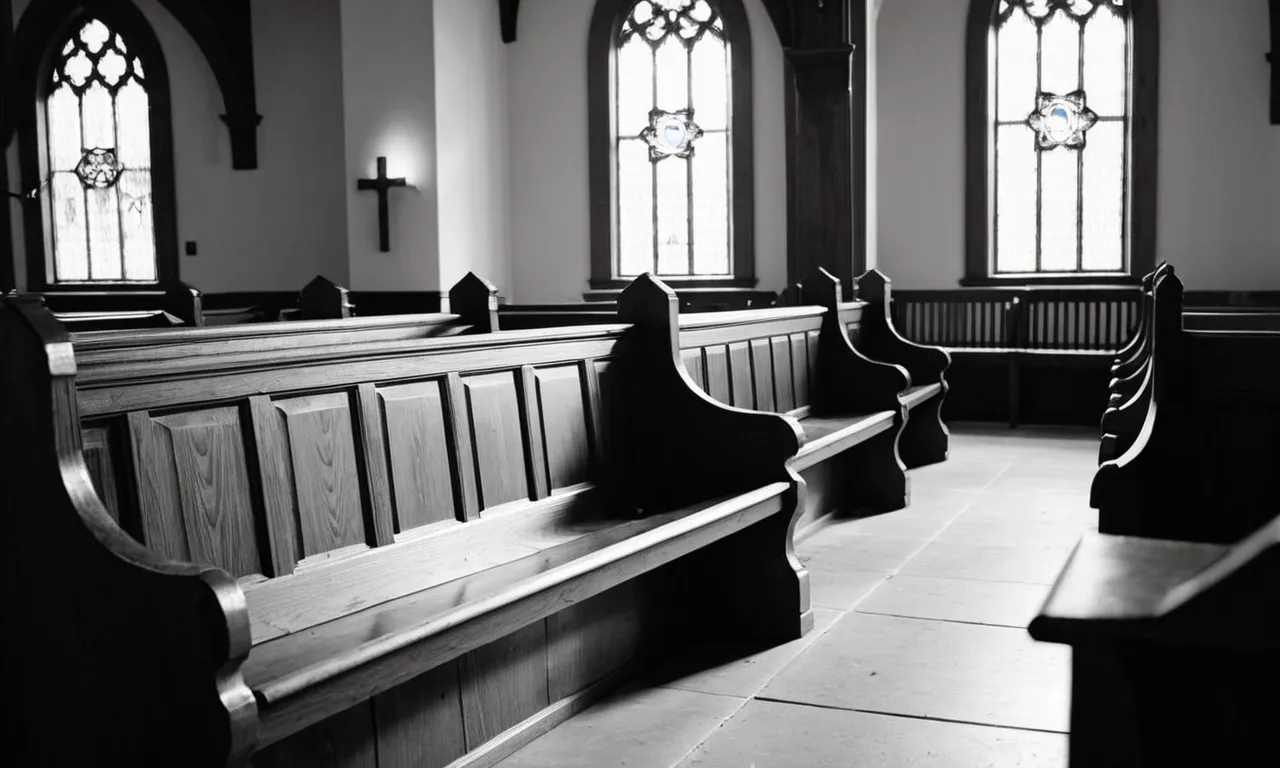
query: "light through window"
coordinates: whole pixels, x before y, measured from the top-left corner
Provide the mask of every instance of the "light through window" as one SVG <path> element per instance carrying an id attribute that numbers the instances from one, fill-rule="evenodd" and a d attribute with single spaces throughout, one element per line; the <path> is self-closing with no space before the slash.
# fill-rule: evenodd
<path id="1" fill-rule="evenodd" d="M 641 0 L 632 7 L 621 27 L 616 54 L 616 121 L 617 237 L 616 269 L 618 277 L 632 277 L 647 271 L 666 276 L 731 277 L 731 81 L 728 44 L 721 17 L 706 0 Z"/>
<path id="2" fill-rule="evenodd" d="M 77 26 L 53 62 L 44 109 L 48 190 L 46 216 L 49 244 L 49 284 L 157 282 L 157 267 L 151 172 L 150 106 L 144 65 L 123 38 L 98 19 L 91 19 Z"/>
<path id="3" fill-rule="evenodd" d="M 1131 150 L 1130 101 L 1130 14 L 1126 0 L 1000 0 L 995 4 L 989 78 L 994 88 L 992 127 L 993 232 L 991 261 L 996 275 L 1059 273 L 1124 273 L 1127 262 L 1128 181 Z"/>

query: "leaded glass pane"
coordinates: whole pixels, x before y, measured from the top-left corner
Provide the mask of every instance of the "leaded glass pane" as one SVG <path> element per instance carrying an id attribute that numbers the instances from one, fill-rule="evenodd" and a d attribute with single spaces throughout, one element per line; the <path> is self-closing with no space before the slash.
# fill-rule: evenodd
<path id="1" fill-rule="evenodd" d="M 1008 125 L 997 128 L 996 154 L 997 158 L 996 170 L 998 181 L 996 200 L 997 211 L 996 222 L 997 257 L 996 272 L 1030 272 L 1035 270 L 1036 258 L 1036 206 L 1037 154 L 1031 129 L 1023 125 Z"/>
<path id="2" fill-rule="evenodd" d="M 145 90 L 138 81 L 131 81 L 118 91 L 116 99 L 116 120 L 120 130 L 117 151 L 117 158 L 127 169 L 149 169 L 151 165 L 151 154 L 149 108 L 149 99 Z"/>
<path id="3" fill-rule="evenodd" d="M 131 281 L 153 281 L 157 279 L 154 251 L 154 217 L 151 192 L 151 175 L 149 170 L 128 170 L 123 172 L 118 183 L 124 262 L 124 279 Z"/>
<path id="4" fill-rule="evenodd" d="M 687 108 L 689 104 L 689 60 L 687 48 L 673 35 L 658 47 L 655 59 L 657 88 L 656 95 L 656 106 L 664 110 L 671 111 Z"/>
<path id="5" fill-rule="evenodd" d="M 701 140 L 692 162 L 693 187 L 694 257 L 694 273 L 698 275 L 720 275 L 729 273 L 729 197 L 726 134 L 722 132 L 707 133 Z"/>
<path id="6" fill-rule="evenodd" d="M 637 136 L 648 123 L 648 115 L 654 104 L 653 53 L 649 45 L 640 36 L 635 36 L 622 45 L 618 53 L 617 115 L 619 136 Z"/>
<path id="7" fill-rule="evenodd" d="M 1085 54 L 1084 83 L 1091 108 L 1101 116 L 1120 116 L 1126 113 L 1127 55 L 1127 29 L 1124 21 L 1109 6 L 1100 6 L 1085 28 L 1084 43 Z"/>
<path id="8" fill-rule="evenodd" d="M 87 236 L 87 220 L 85 208 L 85 191 L 78 177 L 73 172 L 55 172 L 51 180 L 50 189 L 50 200 L 52 225 L 55 235 L 54 265 L 56 281 L 83 281 L 89 278 L 89 266 Z"/>
<path id="9" fill-rule="evenodd" d="M 1037 34 L 1035 26 L 1023 10 L 1015 8 L 1008 20 L 999 31 L 997 38 L 998 60 L 997 89 L 998 117 L 1000 121 L 1022 120 L 1035 105 L 1037 87 L 1035 66 L 1037 45 Z"/>
<path id="10" fill-rule="evenodd" d="M 671 157 L 654 164 L 656 175 L 658 268 L 659 274 L 689 274 L 689 175 L 688 160 Z"/>
<path id="11" fill-rule="evenodd" d="M 1090 133 L 1089 142 L 1083 153 L 1083 269 L 1095 271 L 1123 270 L 1125 171 L 1125 125 L 1118 121 L 1100 122 Z"/>
<path id="12" fill-rule="evenodd" d="M 90 259 L 90 278 L 96 280 L 119 280 L 123 278 L 122 255 L 118 193 L 115 188 L 105 189 L 91 188 L 85 190 L 87 200 Z"/>
<path id="13" fill-rule="evenodd" d="M 1041 92 L 1064 94 L 1079 90 L 1080 38 L 1080 25 L 1068 14 L 1058 10 L 1043 27 L 1041 46 L 1041 78 L 1039 88 Z"/>
<path id="14" fill-rule="evenodd" d="M 51 171 L 72 171 L 82 159 L 82 138 L 80 120 L 79 99 L 69 85 L 63 84 L 56 89 L 47 100 L 46 117 L 48 128 L 49 167 Z"/>
<path id="15" fill-rule="evenodd" d="M 1077 268 L 1079 179 L 1078 178 L 1078 153 L 1059 149 L 1041 153 L 1041 255 L 1040 270 L 1045 271 L 1073 271 Z"/>
<path id="16" fill-rule="evenodd" d="M 729 166 L 731 157 L 729 44 L 724 37 L 723 25 L 713 3 L 702 0 L 641 0 L 632 5 L 621 28 L 616 55 L 617 226 L 618 232 L 617 276 L 630 277 L 649 270 L 665 276 L 726 276 L 731 274 Z"/>
<path id="17" fill-rule="evenodd" d="M 647 144 L 640 139 L 625 139 L 619 142 L 618 157 L 619 161 L 618 184 L 620 276 L 633 277 L 654 269 L 654 204 L 653 185 L 654 165 L 649 161 Z"/>
<path id="18" fill-rule="evenodd" d="M 720 38 L 712 34 L 707 34 L 692 48 L 690 70 L 692 77 L 692 103 L 697 105 L 697 122 L 705 130 L 728 129 L 728 75 L 726 46 Z"/>
<path id="19" fill-rule="evenodd" d="M 154 213 L 151 176 L 150 109 L 140 60 L 128 58 L 126 42 L 100 21 L 93 18 L 72 32 L 50 74 L 50 92 L 45 101 L 47 166 L 52 174 L 49 182 L 50 282 L 154 282 L 157 278 Z"/>

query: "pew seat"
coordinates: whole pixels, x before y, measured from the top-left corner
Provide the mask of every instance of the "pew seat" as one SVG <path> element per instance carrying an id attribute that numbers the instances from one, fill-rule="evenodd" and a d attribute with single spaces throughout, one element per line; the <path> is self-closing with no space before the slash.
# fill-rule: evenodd
<path id="1" fill-rule="evenodd" d="M 887 410 L 871 414 L 828 417 L 809 417 L 798 420 L 807 438 L 792 463 L 794 468 L 800 471 L 806 470 L 835 455 L 848 450 L 894 427 L 895 412 Z"/>
<path id="2" fill-rule="evenodd" d="M 471 524 L 449 523 L 446 527 L 323 570 L 264 581 L 245 588 L 254 642 L 243 676 L 259 701 L 262 747 L 345 708 L 348 703 L 387 690 L 466 651 L 497 640 L 572 603 L 582 601 L 781 512 L 786 504 L 787 483 L 774 483 L 755 490 L 641 518 L 587 499 L 589 492 L 574 493 L 551 511 L 525 516 L 511 512 Z"/>

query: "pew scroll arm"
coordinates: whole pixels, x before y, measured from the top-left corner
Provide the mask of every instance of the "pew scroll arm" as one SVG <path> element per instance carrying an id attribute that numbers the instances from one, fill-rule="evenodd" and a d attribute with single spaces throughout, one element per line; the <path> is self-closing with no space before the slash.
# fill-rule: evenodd
<path id="1" fill-rule="evenodd" d="M 940 384 L 946 390 L 945 374 L 951 363 L 950 354 L 944 349 L 918 344 L 903 337 L 895 327 L 891 312 L 891 281 L 877 269 L 872 269 L 857 279 L 858 298 L 868 303 L 868 311 L 863 313 L 863 333 L 866 351 L 876 359 L 900 365 L 907 370 L 914 385 Z"/>
<path id="2" fill-rule="evenodd" d="M 33 629 L 7 633 L 4 662 L 15 710 L 8 719 L 13 752 L 49 764 L 94 764 L 104 755 L 127 757 L 133 765 L 238 765 L 247 760 L 257 735 L 257 704 L 240 673 L 251 643 L 245 596 L 233 578 L 221 570 L 170 561 L 139 545 L 114 522 L 96 493 L 82 451 L 75 386 L 75 363 L 67 332 L 37 302 L 15 301 L 0 305 L 0 351 L 6 362 L 0 377 L 5 438 L 22 447 L 0 465 L 7 533 L 5 623 Z M 75 734 L 68 734 L 61 716 L 74 698 L 74 707 L 94 714 L 77 720 Z"/>

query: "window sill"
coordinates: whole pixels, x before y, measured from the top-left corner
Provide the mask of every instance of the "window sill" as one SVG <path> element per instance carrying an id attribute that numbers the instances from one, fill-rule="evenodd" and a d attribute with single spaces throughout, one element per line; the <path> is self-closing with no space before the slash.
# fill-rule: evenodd
<path id="1" fill-rule="evenodd" d="M 668 276 L 656 275 L 659 279 L 674 289 L 711 289 L 718 290 L 741 289 L 754 289 L 758 281 L 753 277 L 744 278 L 734 277 L 696 277 Z M 606 279 L 589 279 L 589 286 L 593 291 L 604 290 L 617 290 L 625 288 L 632 282 L 633 278 L 610 278 Z"/>
<path id="2" fill-rule="evenodd" d="M 1140 278 L 1125 274 L 1084 274 L 1080 275 L 1023 275 L 994 277 L 990 276 L 962 278 L 959 282 L 960 287 L 973 287 L 994 288 L 1003 287 L 1016 288 L 1055 287 L 1132 287 L 1141 284 Z"/>

